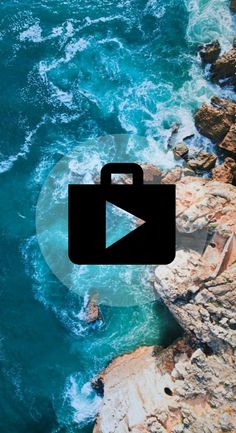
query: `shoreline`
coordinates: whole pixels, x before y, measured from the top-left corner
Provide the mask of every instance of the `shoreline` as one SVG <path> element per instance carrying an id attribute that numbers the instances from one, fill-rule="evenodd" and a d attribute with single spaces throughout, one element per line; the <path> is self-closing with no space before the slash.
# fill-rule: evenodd
<path id="1" fill-rule="evenodd" d="M 177 228 L 181 234 L 194 234 L 206 229 L 209 235 L 203 252 L 192 245 L 179 247 L 175 260 L 170 265 L 157 267 L 155 273 L 155 289 L 184 331 L 184 336 L 166 348 L 148 346 L 140 347 L 133 352 L 121 356 L 112 361 L 98 377 L 93 380 L 92 386 L 104 396 L 94 429 L 94 433 L 150 433 L 213 432 L 236 432 L 236 385 L 235 381 L 236 369 L 235 351 L 236 347 L 236 222 L 236 130 L 235 126 L 236 102 L 214 96 L 210 102 L 201 106 L 195 114 L 194 118 L 196 127 L 199 133 L 211 140 L 214 152 L 200 150 L 192 152 L 186 141 L 176 144 L 172 147 L 176 160 L 182 160 L 182 167 L 178 166 L 166 173 L 161 172 L 158 167 L 147 165 L 144 173 L 147 182 L 177 183 Z M 231 50 L 222 54 L 217 40 L 200 47 L 199 52 L 204 67 L 208 67 L 211 72 L 211 80 L 221 86 L 227 85 L 236 90 L 235 66 L 236 62 L 236 40 L 234 39 Z M 236 11 L 235 1 L 231 0 L 230 9 Z"/>

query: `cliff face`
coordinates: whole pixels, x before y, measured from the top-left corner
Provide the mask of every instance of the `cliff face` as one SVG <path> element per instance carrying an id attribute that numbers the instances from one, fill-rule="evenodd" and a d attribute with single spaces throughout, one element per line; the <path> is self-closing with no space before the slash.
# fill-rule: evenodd
<path id="1" fill-rule="evenodd" d="M 186 337 L 166 349 L 151 347 L 140 348 L 133 353 L 125 355 L 112 362 L 99 378 L 99 383 L 103 382 L 104 398 L 94 433 L 139 433 L 222 432 L 236 432 L 236 369 L 234 353 L 236 346 L 236 217 L 236 188 L 231 185 L 194 177 L 186 177 L 177 182 L 177 225 L 179 233 L 196 233 L 207 228 L 209 232 L 206 248 L 198 250 L 197 244 L 195 249 L 179 246 L 175 259 L 169 266 L 157 266 L 155 288 L 184 329 Z"/>

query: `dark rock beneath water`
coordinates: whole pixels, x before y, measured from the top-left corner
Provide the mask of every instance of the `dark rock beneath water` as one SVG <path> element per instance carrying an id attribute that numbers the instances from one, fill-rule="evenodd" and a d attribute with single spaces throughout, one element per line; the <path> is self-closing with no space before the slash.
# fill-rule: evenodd
<path id="1" fill-rule="evenodd" d="M 87 306 L 86 307 L 86 322 L 89 324 L 96 322 L 96 321 L 101 319 L 101 315 L 100 310 L 98 304 L 97 296 L 95 295 L 93 295 L 88 302 Z"/>
<path id="2" fill-rule="evenodd" d="M 216 40 L 211 43 L 203 45 L 199 47 L 199 52 L 201 59 L 203 62 L 204 63 L 214 63 L 218 58 L 220 54 L 221 50 L 220 44 L 218 40 Z"/>
<path id="3" fill-rule="evenodd" d="M 93 389 L 94 389 L 98 396 L 103 397 L 104 395 L 104 379 L 102 374 L 100 374 L 100 375 L 91 381 L 91 385 Z"/>
<path id="4" fill-rule="evenodd" d="M 180 124 L 179 123 L 175 123 L 173 126 L 172 124 L 170 136 L 168 139 L 167 145 L 168 149 L 173 143 L 174 139 L 178 132 L 180 127 Z"/>
<path id="5" fill-rule="evenodd" d="M 231 0 L 230 5 L 231 10 L 234 12 L 236 12 L 236 0 Z"/>

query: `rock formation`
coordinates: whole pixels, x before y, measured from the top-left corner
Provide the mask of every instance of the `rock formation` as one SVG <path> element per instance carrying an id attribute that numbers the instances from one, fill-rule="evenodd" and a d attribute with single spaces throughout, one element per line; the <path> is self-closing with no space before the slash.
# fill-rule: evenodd
<path id="1" fill-rule="evenodd" d="M 203 62 L 204 63 L 213 63 L 217 60 L 219 56 L 221 51 L 221 47 L 220 46 L 219 41 L 213 41 L 212 43 L 206 44 L 199 47 L 199 52 L 201 59 Z"/>
<path id="2" fill-rule="evenodd" d="M 236 110 L 236 104 L 232 101 L 227 100 L 216 97 L 211 98 L 211 104 L 203 104 L 200 108 L 195 115 L 195 124 L 200 133 L 210 139 L 214 143 L 220 144 L 224 139 L 230 130 L 231 126 L 233 126 L 235 122 Z"/>
<path id="3" fill-rule="evenodd" d="M 234 46 L 231 50 L 224 54 L 215 61 L 212 65 L 210 71 L 212 75 L 212 80 L 219 83 L 221 85 L 231 85 L 235 87 L 236 85 L 236 46 Z"/>
<path id="4" fill-rule="evenodd" d="M 232 124 L 229 131 L 228 132 L 221 143 L 219 143 L 219 147 L 231 153 L 236 155 L 236 124 Z"/>
<path id="5" fill-rule="evenodd" d="M 207 242 L 204 250 L 198 248 L 197 242 L 191 248 L 179 246 L 175 260 L 169 265 L 156 267 L 155 288 L 165 303 L 181 325 L 185 333 L 185 337 L 166 349 L 158 347 L 144 347 L 116 359 L 107 367 L 97 381 L 102 382 L 104 394 L 103 403 L 93 433 L 193 433 L 206 432 L 211 433 L 236 432 L 236 369 L 234 353 L 236 346 L 236 188 L 231 185 L 195 177 L 183 177 L 177 184 L 177 229 L 182 234 L 200 234 L 203 229 L 208 230 Z"/>
<path id="6" fill-rule="evenodd" d="M 155 347 L 142 347 L 113 361 L 98 377 L 93 380 L 92 385 L 104 399 L 94 429 L 94 433 L 222 433 L 227 432 L 236 433 L 236 231 L 236 188 L 231 184 L 235 182 L 236 162 L 233 158 L 236 153 L 236 103 L 225 99 L 213 97 L 210 104 L 205 104 L 195 113 L 195 123 L 199 132 L 217 145 L 216 150 L 224 154 L 225 160 L 212 169 L 213 180 L 190 176 L 194 171 L 211 169 L 216 164 L 217 156 L 202 150 L 192 157 L 188 148 L 183 142 L 174 146 L 173 151 L 176 159 L 185 159 L 185 168 L 177 167 L 165 174 L 150 164 L 143 166 L 145 182 L 153 183 L 176 183 L 177 201 L 177 232 L 178 246 L 175 260 L 169 265 L 156 267 L 154 285 L 155 289 L 184 330 L 184 337 L 167 348 Z M 200 47 L 200 55 L 203 63 L 211 63 L 210 71 L 212 80 L 222 86 L 227 84 L 236 87 L 236 41 L 230 51 L 220 56 L 220 44 L 216 41 Z M 231 9 L 236 12 L 236 1 L 231 0 Z M 174 143 L 173 131 L 167 145 Z"/>
<path id="7" fill-rule="evenodd" d="M 236 12 L 236 0 L 231 0 L 230 3 L 230 7 L 232 11 L 232 12 Z"/>
<path id="8" fill-rule="evenodd" d="M 224 163 L 219 165 L 212 170 L 212 174 L 213 180 L 214 180 L 226 183 L 230 183 L 235 184 L 236 180 L 236 161 L 233 161 L 235 160 L 229 157 L 225 159 Z"/>
<path id="9" fill-rule="evenodd" d="M 176 145 L 173 150 L 174 155 L 177 160 L 186 157 L 189 151 L 189 147 L 184 143 L 180 143 Z"/>
<path id="10" fill-rule="evenodd" d="M 96 321 L 101 319 L 101 315 L 98 303 L 97 295 L 92 295 L 87 304 L 85 309 L 86 321 L 89 324 L 96 322 Z"/>
<path id="11" fill-rule="evenodd" d="M 195 170 L 208 170 L 214 167 L 217 159 L 217 157 L 215 154 L 207 152 L 202 150 L 202 151 L 199 152 L 196 157 L 188 160 L 187 164 L 190 169 Z"/>

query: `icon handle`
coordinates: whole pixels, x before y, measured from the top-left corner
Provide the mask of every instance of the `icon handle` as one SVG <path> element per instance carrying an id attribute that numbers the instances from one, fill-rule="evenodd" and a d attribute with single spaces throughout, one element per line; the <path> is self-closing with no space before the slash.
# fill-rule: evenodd
<path id="1" fill-rule="evenodd" d="M 143 171 L 140 165 L 139 165 L 135 163 L 109 163 L 105 165 L 104 165 L 101 170 L 101 183 L 104 184 L 111 184 L 111 175 L 114 174 L 132 174 L 133 176 L 133 183 L 136 184 L 143 184 Z"/>

